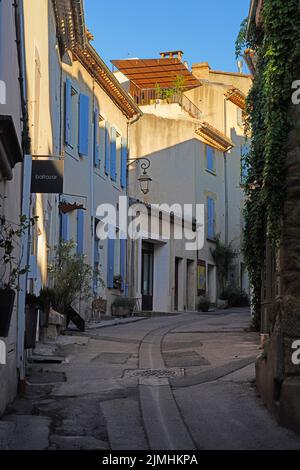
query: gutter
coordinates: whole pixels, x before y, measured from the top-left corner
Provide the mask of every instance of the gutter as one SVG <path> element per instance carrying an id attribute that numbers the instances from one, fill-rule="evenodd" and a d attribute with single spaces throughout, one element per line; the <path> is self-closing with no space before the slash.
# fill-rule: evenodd
<path id="1" fill-rule="evenodd" d="M 30 192 L 31 180 L 32 156 L 30 154 L 30 143 L 28 123 L 27 93 L 26 70 L 25 47 L 24 20 L 23 0 L 15 0 L 14 4 L 15 12 L 16 44 L 17 50 L 19 70 L 20 95 L 21 99 L 23 130 L 22 143 L 24 159 L 22 164 L 23 168 L 22 186 L 21 193 L 21 214 L 29 218 L 30 216 L 30 208 L 31 196 Z M 26 383 L 25 378 L 25 360 L 24 343 L 25 321 L 25 308 L 27 284 L 27 274 L 20 277 L 19 284 L 19 289 L 17 297 L 17 366 L 19 373 L 19 379 L 20 387 L 23 391 Z M 20 265 L 21 269 L 25 268 L 29 263 L 29 242 L 30 228 L 22 234 L 21 241 L 21 256 Z"/>
<path id="2" fill-rule="evenodd" d="M 258 2 L 258 0 L 251 0 L 251 1 L 248 18 L 248 23 L 247 28 L 246 37 L 248 37 L 250 29 L 250 26 L 254 18 Z"/>

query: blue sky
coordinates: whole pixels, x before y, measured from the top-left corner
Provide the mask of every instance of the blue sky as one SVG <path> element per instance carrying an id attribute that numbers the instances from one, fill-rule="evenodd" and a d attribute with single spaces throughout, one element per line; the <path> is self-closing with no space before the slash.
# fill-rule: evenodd
<path id="1" fill-rule="evenodd" d="M 195 62 L 208 61 L 214 70 L 237 71 L 234 50 L 234 44 L 241 22 L 248 14 L 250 0 L 84 0 L 85 6 L 86 24 L 95 37 L 94 46 L 107 64 L 111 67 L 110 59 L 122 59 L 131 57 L 148 58 L 158 57 L 161 51 L 182 49 L 185 53 L 184 58 L 190 65 Z M 247 72 L 246 65 L 243 70 Z"/>

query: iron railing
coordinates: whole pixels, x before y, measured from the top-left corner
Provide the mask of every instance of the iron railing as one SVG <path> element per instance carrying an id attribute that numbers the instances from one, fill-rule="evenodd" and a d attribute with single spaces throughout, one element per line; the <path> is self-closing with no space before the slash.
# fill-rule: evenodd
<path id="1" fill-rule="evenodd" d="M 148 89 L 135 89 L 133 96 L 135 101 L 139 106 L 143 106 L 153 104 L 158 104 L 162 100 L 163 100 L 170 104 L 175 103 L 179 104 L 185 112 L 186 112 L 192 117 L 199 120 L 201 119 L 202 113 L 200 109 L 182 92 L 173 92 L 169 88 L 159 90 L 150 88 Z"/>

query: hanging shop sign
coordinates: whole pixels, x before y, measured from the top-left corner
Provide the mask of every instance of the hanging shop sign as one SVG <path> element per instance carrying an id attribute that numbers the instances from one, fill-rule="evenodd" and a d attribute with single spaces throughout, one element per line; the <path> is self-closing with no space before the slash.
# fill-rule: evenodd
<path id="1" fill-rule="evenodd" d="M 32 160 L 32 165 L 31 193 L 44 194 L 62 194 L 63 192 L 64 166 L 64 162 L 61 160 Z"/>

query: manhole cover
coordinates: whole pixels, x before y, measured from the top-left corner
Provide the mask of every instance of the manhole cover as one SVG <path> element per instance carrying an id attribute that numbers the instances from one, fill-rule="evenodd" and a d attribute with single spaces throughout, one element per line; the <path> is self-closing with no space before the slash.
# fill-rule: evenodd
<path id="1" fill-rule="evenodd" d="M 126 370 L 124 374 L 125 376 L 134 377 L 138 377 L 147 378 L 151 377 L 162 378 L 169 378 L 180 377 L 184 376 L 185 372 L 186 371 L 182 368 L 174 368 L 170 369 L 166 369 L 158 370 L 148 369 Z"/>

